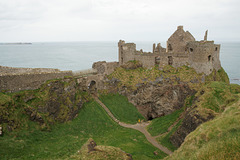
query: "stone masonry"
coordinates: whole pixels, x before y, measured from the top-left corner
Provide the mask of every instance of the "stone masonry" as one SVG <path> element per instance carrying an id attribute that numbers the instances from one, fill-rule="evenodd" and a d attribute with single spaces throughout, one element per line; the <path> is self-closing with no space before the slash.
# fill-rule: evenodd
<path id="1" fill-rule="evenodd" d="M 153 44 L 153 52 L 145 52 L 136 50 L 136 44 L 132 43 L 126 43 L 121 39 L 118 44 L 119 50 L 119 65 L 122 65 L 129 61 L 135 60 L 140 61 L 143 65 L 143 67 L 150 68 L 156 65 L 160 67 L 164 67 L 166 65 L 171 65 L 174 67 L 179 67 L 183 65 L 187 65 L 195 69 L 197 73 L 203 73 L 208 75 L 214 70 L 212 69 L 219 70 L 221 66 L 219 58 L 220 49 L 220 45 L 214 43 L 214 41 L 207 41 L 207 35 L 208 31 L 205 32 L 204 40 L 200 41 L 196 41 L 195 39 L 189 31 L 184 31 L 182 26 L 178 26 L 176 31 L 171 35 L 167 42 L 167 48 L 163 48 L 159 42 L 157 45 Z"/>

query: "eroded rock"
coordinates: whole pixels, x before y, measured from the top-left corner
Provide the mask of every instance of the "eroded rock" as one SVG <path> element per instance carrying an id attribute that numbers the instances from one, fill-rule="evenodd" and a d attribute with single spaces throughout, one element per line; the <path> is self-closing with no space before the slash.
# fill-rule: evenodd
<path id="1" fill-rule="evenodd" d="M 137 89 L 138 90 L 132 91 L 134 92 L 128 93 L 124 92 L 125 94 L 128 98 L 130 102 L 134 104 L 138 109 L 146 118 L 151 120 L 152 119 L 166 115 L 167 115 L 179 109 L 184 106 L 185 101 L 186 97 L 187 97 L 194 94 L 195 92 L 194 90 L 190 89 L 188 85 L 186 84 L 179 84 L 175 85 L 169 84 L 159 85 L 155 83 L 154 84 L 150 83 L 147 84 L 139 85 Z"/>

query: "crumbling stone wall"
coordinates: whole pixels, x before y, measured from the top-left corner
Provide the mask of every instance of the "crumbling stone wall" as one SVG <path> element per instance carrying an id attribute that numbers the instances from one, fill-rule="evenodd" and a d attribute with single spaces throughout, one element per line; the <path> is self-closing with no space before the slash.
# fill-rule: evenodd
<path id="1" fill-rule="evenodd" d="M 45 73 L 57 72 L 61 72 L 60 71 L 59 69 L 45 68 L 18 68 L 14 67 L 0 66 L 0 76 L 3 75 L 12 75 L 27 74 Z"/>
<path id="2" fill-rule="evenodd" d="M 183 26 L 178 26 L 177 30 L 171 35 L 167 42 L 167 52 L 174 53 L 185 53 L 185 47 L 187 43 L 191 41 L 195 41 L 195 39 L 191 34 L 190 32 L 186 31 L 186 33 L 183 29 Z"/>
<path id="3" fill-rule="evenodd" d="M 193 68 L 198 72 L 196 73 L 201 73 L 203 72 L 207 74 L 207 75 L 211 73 L 213 70 L 214 69 L 219 70 L 221 67 L 219 56 L 220 45 L 215 45 L 213 41 L 202 41 L 198 42 L 194 41 L 196 42 L 189 42 L 187 46 L 187 48 L 189 55 L 189 63 L 192 68 Z"/>
<path id="4" fill-rule="evenodd" d="M 39 88 L 45 81 L 52 79 L 64 78 L 66 76 L 72 76 L 72 72 L 71 71 L 67 71 L 65 72 L 47 73 L 38 73 L 28 74 L 10 75 L 6 75 L 0 76 L 0 91 L 17 92 L 17 91 L 26 90 L 31 90 Z"/>
<path id="5" fill-rule="evenodd" d="M 178 26 L 177 30 L 171 35 L 167 42 L 167 48 L 162 48 L 160 42 L 157 46 L 153 43 L 153 52 L 145 52 L 136 50 L 136 44 L 132 43 L 126 43 L 121 39 L 118 44 L 119 48 L 119 65 L 122 65 L 132 60 L 136 60 L 140 61 L 143 65 L 143 67 L 150 68 L 156 65 L 160 67 L 164 67 L 166 65 L 171 65 L 174 67 L 179 67 L 185 65 L 192 67 L 199 73 L 203 73 L 208 75 L 214 70 L 212 69 L 218 70 L 221 68 L 221 64 L 219 58 L 220 49 L 220 45 L 214 44 L 214 41 L 207 41 L 207 31 L 205 34 L 203 41 L 195 41 L 195 39 L 190 32 L 183 30 L 183 26 Z"/>
<path id="6" fill-rule="evenodd" d="M 117 62 L 112 62 L 101 61 L 93 63 L 92 68 L 96 70 L 97 70 L 97 74 L 107 74 L 107 75 L 112 73 L 116 67 L 117 68 L 119 65 L 119 63 Z"/>
<path id="7" fill-rule="evenodd" d="M 73 76 L 72 71 L 61 71 L 57 69 L 45 68 L 22 68 L 6 67 L 0 66 L 0 91 L 17 92 L 17 91 L 26 90 L 31 90 L 39 88 L 45 81 L 52 79 L 64 78 L 66 76 Z"/>

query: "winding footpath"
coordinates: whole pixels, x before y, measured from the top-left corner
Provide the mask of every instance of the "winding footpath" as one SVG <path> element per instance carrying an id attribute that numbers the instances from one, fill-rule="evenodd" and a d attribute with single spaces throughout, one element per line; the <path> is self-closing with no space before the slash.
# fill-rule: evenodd
<path id="1" fill-rule="evenodd" d="M 155 137 L 152 137 L 146 129 L 146 127 L 151 123 L 146 122 L 142 123 L 138 123 L 133 125 L 132 124 L 128 124 L 121 122 L 117 119 L 116 118 L 106 106 L 99 100 L 97 96 L 93 95 L 94 99 L 100 104 L 110 117 L 121 126 L 127 128 L 129 128 L 137 130 L 144 134 L 148 141 L 154 146 L 161 150 L 165 153 L 169 155 L 170 154 L 172 154 L 172 151 L 169 150 L 165 147 L 161 145 L 157 142 Z"/>

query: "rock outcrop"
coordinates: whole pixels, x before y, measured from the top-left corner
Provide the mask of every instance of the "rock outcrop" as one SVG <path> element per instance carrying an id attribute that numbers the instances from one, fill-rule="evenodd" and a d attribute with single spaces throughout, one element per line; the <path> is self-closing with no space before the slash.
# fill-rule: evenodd
<path id="1" fill-rule="evenodd" d="M 138 109 L 146 118 L 151 120 L 152 119 L 166 115 L 167 115 L 183 107 L 185 102 L 186 97 L 192 95 L 196 92 L 195 91 L 190 89 L 188 85 L 184 84 L 179 84 L 175 85 L 171 84 L 166 84 L 162 85 L 156 84 L 149 83 L 139 86 L 134 92 L 127 94 L 129 101 L 133 103 Z"/>
<path id="2" fill-rule="evenodd" d="M 25 91 L 15 93 L 10 96 L 2 93 L 0 103 L 0 120 L 3 125 L 3 129 L 6 130 L 11 131 L 18 128 L 27 127 L 27 118 L 33 121 L 38 122 L 42 128 L 50 129 L 50 125 L 58 122 L 62 123 L 71 120 L 76 117 L 84 102 L 88 101 L 88 96 L 87 92 L 81 91 L 81 87 L 74 78 L 67 78 L 63 79 L 53 80 L 47 82 L 41 86 L 39 90 Z"/>
<path id="3" fill-rule="evenodd" d="M 209 110 L 209 111 L 204 113 L 204 114 L 199 112 L 196 108 L 198 107 L 196 106 L 189 108 L 184 116 L 184 118 L 182 124 L 177 130 L 170 138 L 171 143 L 175 146 L 178 147 L 183 143 L 186 136 L 197 128 L 199 125 L 212 119 L 215 117 L 215 114 Z"/>
<path id="4" fill-rule="evenodd" d="M 82 107 L 83 101 L 77 94 L 79 93 L 78 87 L 74 79 L 64 79 L 62 80 L 54 80 L 50 82 L 43 85 L 39 91 L 41 93 L 43 93 L 43 98 L 47 98 L 42 101 L 35 101 L 40 97 L 36 97 L 36 95 L 27 96 L 26 98 L 32 97 L 33 98 L 26 101 L 28 101 L 32 100 L 33 102 L 32 103 L 34 107 L 28 107 L 26 108 L 26 112 L 30 117 L 31 120 L 36 121 L 43 123 L 43 118 L 42 120 L 41 114 L 49 116 L 46 116 L 54 121 L 63 122 L 70 120 L 72 120 L 77 114 L 80 108 Z"/>
<path id="5" fill-rule="evenodd" d="M 132 160 L 132 155 L 123 151 L 119 148 L 114 147 L 110 146 L 105 146 L 97 145 L 95 141 L 91 138 L 81 147 L 77 154 L 71 156 L 71 159 L 81 159 L 88 160 L 99 159 L 110 160 L 114 159 L 119 160 Z"/>
<path id="6" fill-rule="evenodd" d="M 185 102 L 185 100 L 187 97 L 192 95 L 196 93 L 196 91 L 192 89 L 188 86 L 188 84 L 181 83 L 179 84 L 175 84 L 160 77 L 159 77 L 153 82 L 148 82 L 147 79 L 145 83 L 141 83 L 136 85 L 136 89 L 128 88 L 129 87 L 122 85 L 124 86 L 122 86 L 118 84 L 122 82 L 121 81 L 115 78 L 106 81 L 108 84 L 108 92 L 117 92 L 128 97 L 128 100 L 135 105 L 141 114 L 146 118 L 150 120 L 159 117 L 170 114 L 171 113 L 183 107 Z"/>

